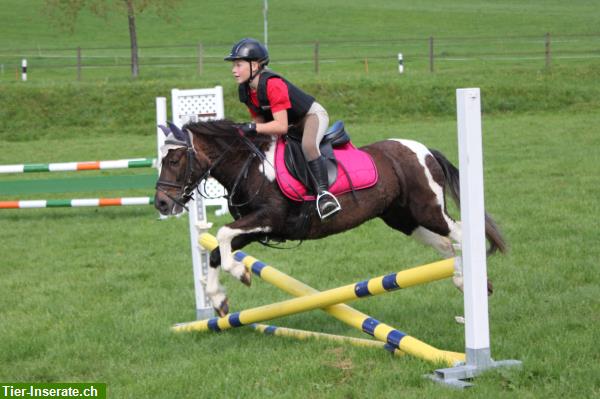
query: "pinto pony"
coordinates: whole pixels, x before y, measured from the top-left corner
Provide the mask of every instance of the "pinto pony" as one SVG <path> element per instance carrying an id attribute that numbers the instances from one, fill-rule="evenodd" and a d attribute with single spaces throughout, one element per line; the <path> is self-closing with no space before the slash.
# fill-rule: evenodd
<path id="1" fill-rule="evenodd" d="M 314 202 L 297 202 L 286 197 L 277 184 L 274 156 L 277 139 L 271 136 L 261 135 L 251 139 L 244 136 L 234 122 L 224 120 L 186 124 L 182 130 L 171 124 L 163 130 L 168 136 L 162 149 L 162 169 L 156 185 L 155 206 L 163 215 L 173 215 L 181 212 L 200 183 L 210 175 L 227 189 L 230 210 L 235 220 L 219 229 L 217 236 L 219 247 L 211 252 L 206 291 L 217 313 L 222 316 L 228 314 L 229 308 L 225 291 L 217 279 L 219 266 L 247 285 L 250 285 L 250 274 L 241 263 L 235 261 L 231 253 L 253 242 L 317 239 L 351 229 L 378 216 L 390 227 L 433 247 L 444 257 L 455 256 L 454 244 L 459 247 L 461 242 L 461 224 L 448 215 L 446 207 L 446 191 L 459 204 L 459 171 L 441 153 L 415 141 L 399 139 L 384 140 L 359 148 L 371 157 L 377 169 L 378 177 L 376 184 L 369 188 L 350 192 L 339 196 L 342 211 L 330 220 L 322 222 L 315 211 Z M 485 231 L 489 243 L 488 254 L 506 250 L 504 239 L 490 216 L 485 214 Z M 461 270 L 456 269 L 454 283 L 461 289 Z"/>

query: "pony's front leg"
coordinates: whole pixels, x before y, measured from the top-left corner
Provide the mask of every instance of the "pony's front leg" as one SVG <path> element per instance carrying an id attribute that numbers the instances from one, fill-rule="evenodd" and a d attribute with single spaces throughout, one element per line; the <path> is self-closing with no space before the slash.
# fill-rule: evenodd
<path id="1" fill-rule="evenodd" d="M 219 316 L 222 317 L 229 313 L 229 308 L 228 301 L 224 287 L 219 283 L 219 273 L 220 267 L 210 267 L 208 268 L 206 284 L 206 293 L 209 298 L 211 302 L 213 307 Z"/>
<path id="2" fill-rule="evenodd" d="M 245 246 L 238 243 L 241 241 L 245 241 L 244 236 L 256 236 L 257 234 L 270 232 L 271 228 L 267 226 L 241 227 L 235 225 L 248 225 L 246 218 L 242 218 L 226 226 L 220 228 L 217 234 L 217 239 L 219 243 L 219 247 L 221 260 L 221 265 L 223 269 L 245 284 L 250 286 L 251 277 L 250 273 L 241 262 L 235 261 L 232 251 L 232 241 L 237 238 L 236 249 Z"/>

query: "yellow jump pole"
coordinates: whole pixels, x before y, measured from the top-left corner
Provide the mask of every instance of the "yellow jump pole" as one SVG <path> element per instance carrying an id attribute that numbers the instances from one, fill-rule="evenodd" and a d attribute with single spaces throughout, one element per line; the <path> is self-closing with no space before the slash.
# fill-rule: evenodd
<path id="1" fill-rule="evenodd" d="M 370 347 L 389 350 L 386 343 L 378 341 L 367 339 L 343 336 L 303 330 L 263 324 L 252 324 L 251 326 L 257 331 L 263 334 L 295 338 L 300 340 L 311 339 L 319 339 L 347 343 L 360 347 Z M 403 352 L 397 349 L 393 349 L 394 355 L 399 356 L 405 355 Z"/>
<path id="2" fill-rule="evenodd" d="M 454 365 L 458 362 L 464 362 L 465 354 L 441 350 L 427 344 L 344 304 L 336 304 L 322 309 L 339 320 L 357 329 L 366 333 L 387 344 L 386 349 L 391 350 L 397 348 L 411 355 L 433 362 L 441 362 Z M 295 296 L 304 296 L 320 292 L 266 264 L 240 251 L 236 251 L 235 256 L 236 260 L 242 261 L 247 268 L 264 280 Z"/>
<path id="3" fill-rule="evenodd" d="M 344 304 L 336 304 L 325 307 L 321 303 L 319 307 L 334 317 L 359 330 L 366 332 L 382 342 L 387 343 L 388 351 L 397 348 L 411 355 L 433 362 L 442 362 L 452 365 L 465 359 L 464 354 L 440 350 L 424 343 L 368 316 Z M 237 260 L 243 262 L 247 268 L 266 281 L 295 296 L 304 296 L 320 292 L 313 288 L 247 255 L 240 251 L 236 251 L 234 255 Z M 407 281 L 395 288 L 404 287 L 451 276 L 453 271 L 453 263 L 450 259 L 435 264 L 441 264 L 443 271 L 440 275 L 435 273 L 425 278 L 421 277 L 411 282 Z M 210 251 L 218 246 L 217 240 L 209 234 L 202 234 L 199 240 L 201 245 Z M 378 279 L 374 279 L 357 284 L 361 296 L 372 289 L 376 285 Z M 174 327 L 174 331 L 194 331 L 200 322 L 193 322 L 179 325 Z M 391 275 L 378 278 L 385 284 L 393 284 L 391 277 L 396 275 Z M 404 272 L 405 277 L 411 277 L 411 270 Z"/>

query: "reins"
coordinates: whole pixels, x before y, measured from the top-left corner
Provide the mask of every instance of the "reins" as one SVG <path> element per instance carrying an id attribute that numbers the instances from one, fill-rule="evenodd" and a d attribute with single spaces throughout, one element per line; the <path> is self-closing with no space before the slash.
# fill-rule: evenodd
<path id="1" fill-rule="evenodd" d="M 253 194 L 249 196 L 249 199 L 241 203 L 234 203 L 233 199 L 242 180 L 247 178 L 249 170 L 253 160 L 257 158 L 262 162 L 263 172 L 265 169 L 265 165 L 268 161 L 264 153 L 249 139 L 248 139 L 238 127 L 238 133 L 242 143 L 244 143 L 250 151 L 250 155 L 246 160 L 234 182 L 231 191 L 231 193 L 226 196 L 229 206 L 235 208 L 240 208 L 247 205 L 253 201 L 259 194 L 261 192 L 266 180 L 264 176 L 259 187 Z"/>
<path id="2" fill-rule="evenodd" d="M 250 151 L 250 155 L 246 160 L 242 166 L 239 173 L 233 183 L 230 192 L 224 196 L 228 201 L 228 206 L 234 209 L 239 216 L 238 208 L 245 206 L 252 202 L 260 193 L 265 183 L 265 179 L 263 178 L 260 185 L 256 190 L 246 201 L 238 203 L 234 202 L 234 199 L 243 179 L 247 179 L 252 162 L 257 158 L 262 162 L 264 171 L 264 166 L 268 161 L 263 152 L 250 140 L 246 137 L 240 129 L 238 129 L 239 139 Z M 221 162 L 225 155 L 231 151 L 234 147 L 233 145 L 228 145 L 226 149 L 204 174 L 199 181 L 205 181 L 209 177 L 212 170 Z M 208 199 L 212 198 L 207 196 L 198 189 L 198 194 L 204 198 Z"/>

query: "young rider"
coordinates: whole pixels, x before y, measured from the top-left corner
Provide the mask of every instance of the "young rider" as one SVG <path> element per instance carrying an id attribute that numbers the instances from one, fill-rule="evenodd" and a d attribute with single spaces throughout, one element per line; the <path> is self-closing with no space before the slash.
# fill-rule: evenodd
<path id="1" fill-rule="evenodd" d="M 239 98 L 249 109 L 253 122 L 242 125 L 241 129 L 247 137 L 259 134 L 282 135 L 287 133 L 289 125 L 299 126 L 302 131 L 302 148 L 311 173 L 315 192 L 317 196 L 316 205 L 319 216 L 324 219 L 337 213 L 341 208 L 335 196 L 328 191 L 328 176 L 326 166 L 326 160 L 319 151 L 319 144 L 328 126 L 329 118 L 326 110 L 310 96 L 277 74 L 268 69 L 269 57 L 268 51 L 258 40 L 246 38 L 236 43 L 225 60 L 233 62 L 232 73 L 239 86 Z"/>

